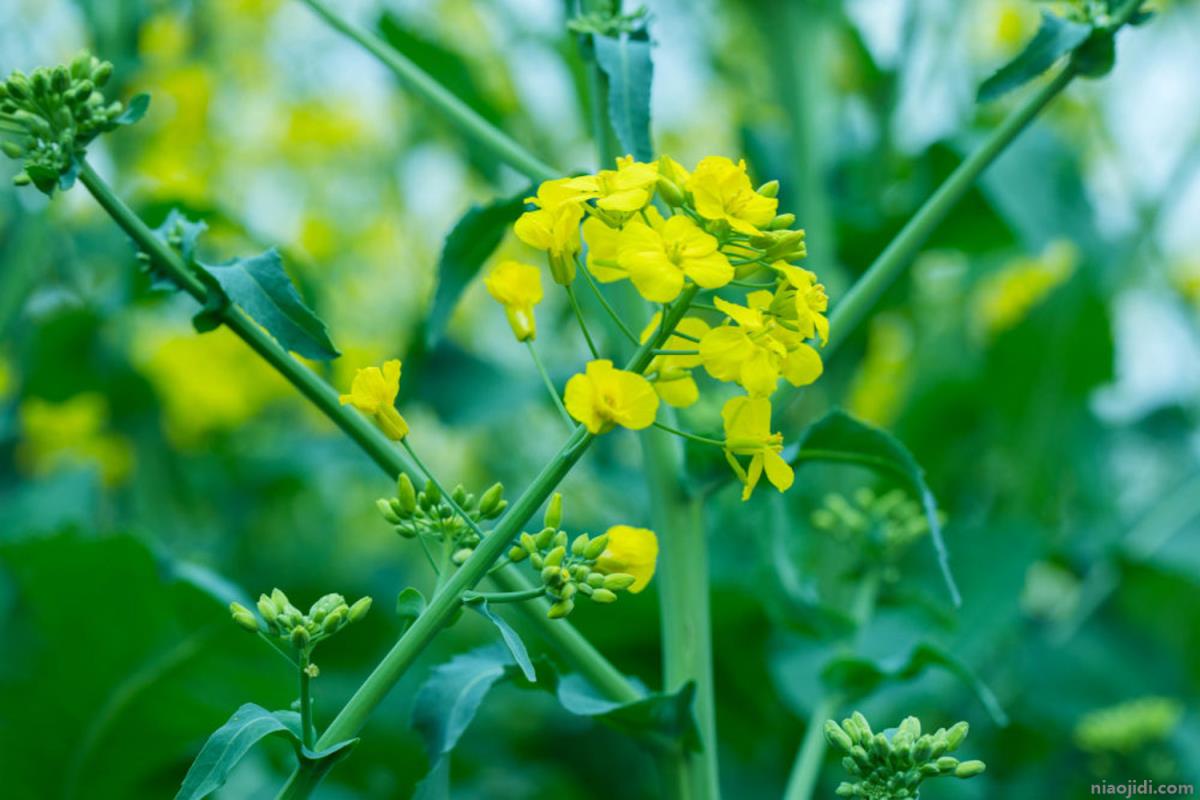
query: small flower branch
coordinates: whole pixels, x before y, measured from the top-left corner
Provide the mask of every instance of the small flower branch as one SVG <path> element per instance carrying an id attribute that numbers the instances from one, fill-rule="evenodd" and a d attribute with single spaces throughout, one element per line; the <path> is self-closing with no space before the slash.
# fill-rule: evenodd
<path id="1" fill-rule="evenodd" d="M 576 423 L 570 416 L 565 407 L 561 396 L 555 387 L 538 354 L 533 339 L 526 339 L 525 343 L 543 383 L 552 399 L 554 404 L 569 430 L 574 430 Z"/>

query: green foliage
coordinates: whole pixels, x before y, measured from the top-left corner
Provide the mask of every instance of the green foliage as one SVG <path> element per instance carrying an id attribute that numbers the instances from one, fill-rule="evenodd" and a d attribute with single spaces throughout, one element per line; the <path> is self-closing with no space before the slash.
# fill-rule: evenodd
<path id="1" fill-rule="evenodd" d="M 437 268 L 437 283 L 432 305 L 425 322 L 426 340 L 429 345 L 436 343 L 443 334 L 458 300 L 466 286 L 472 281 L 503 239 L 509 228 L 525 209 L 524 199 L 533 190 L 527 189 L 510 197 L 498 199 L 486 204 L 472 206 L 446 237 Z"/>
<path id="2" fill-rule="evenodd" d="M 491 622 L 499 632 L 505 646 L 520 669 L 524 678 L 531 683 L 536 682 L 537 678 L 536 672 L 527 650 L 519 635 L 511 626 L 490 607 L 486 598 L 479 598 L 478 600 L 466 602 L 467 607 L 476 612 Z"/>
<path id="3" fill-rule="evenodd" d="M 642 31 L 641 35 L 627 34 L 617 36 L 594 35 L 592 39 L 596 62 L 608 78 L 608 115 L 620 143 L 623 154 L 632 154 L 637 161 L 650 161 L 654 153 L 650 128 L 650 106 L 653 65 L 651 54 L 651 43 Z"/>
<path id="4" fill-rule="evenodd" d="M 977 97 L 980 102 L 988 102 L 1022 86 L 1042 74 L 1062 57 L 1073 51 L 1089 39 L 1093 32 L 1092 25 L 1062 17 L 1043 11 L 1041 25 L 1035 36 L 1019 55 L 999 69 L 980 86 Z"/>
<path id="5" fill-rule="evenodd" d="M 318 752 L 311 752 L 302 746 L 300 732 L 300 716 L 297 712 L 287 711 L 270 712 L 249 702 L 237 709 L 227 722 L 215 731 L 205 743 L 188 772 L 175 800 L 199 800 L 210 795 L 225 784 L 230 773 L 255 745 L 268 736 L 279 734 L 290 740 L 302 758 L 317 762 L 344 757 L 358 740 L 350 740 Z"/>

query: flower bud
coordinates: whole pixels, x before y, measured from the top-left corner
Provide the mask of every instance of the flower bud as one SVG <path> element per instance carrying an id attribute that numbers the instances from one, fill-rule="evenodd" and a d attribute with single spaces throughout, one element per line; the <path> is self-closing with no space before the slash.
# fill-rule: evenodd
<path id="1" fill-rule="evenodd" d="M 259 626 L 257 618 L 246 608 L 238 603 L 234 602 L 230 604 L 230 609 L 233 620 L 242 627 L 251 632 L 259 632 Z"/>
<path id="2" fill-rule="evenodd" d="M 322 629 L 327 635 L 335 633 L 346 623 L 347 617 L 347 610 L 345 606 L 340 606 L 326 616 L 322 624 Z"/>
<path id="3" fill-rule="evenodd" d="M 854 745 L 853 741 L 850 738 L 834 720 L 827 720 L 824 726 L 824 734 L 826 739 L 830 744 L 838 747 L 848 752 Z"/>
<path id="4" fill-rule="evenodd" d="M 451 496 L 453 500 L 459 507 L 464 508 L 468 505 L 468 495 L 463 485 L 459 484 L 451 491 Z"/>
<path id="5" fill-rule="evenodd" d="M 423 494 L 431 506 L 436 506 L 442 500 L 442 495 L 438 485 L 431 481 L 426 481 L 423 490 Z"/>
<path id="6" fill-rule="evenodd" d="M 471 556 L 473 551 L 469 548 L 464 547 L 457 550 L 451 555 L 451 561 L 456 565 L 461 565 Z"/>
<path id="7" fill-rule="evenodd" d="M 583 554 L 586 559 L 591 560 L 597 559 L 604 551 L 608 543 L 608 536 L 605 534 L 590 540 Z"/>
<path id="8" fill-rule="evenodd" d="M 570 599 L 564 599 L 552 604 L 548 611 L 547 616 L 552 619 L 562 618 L 570 614 L 574 607 L 574 602 Z"/>
<path id="9" fill-rule="evenodd" d="M 563 588 L 560 594 L 560 599 L 565 600 L 572 599 L 578 591 L 576 585 L 573 583 L 566 583 Z"/>
<path id="10" fill-rule="evenodd" d="M 594 588 L 603 587 L 606 577 L 604 573 L 594 571 L 589 573 L 586 579 L 587 584 Z"/>
<path id="11" fill-rule="evenodd" d="M 982 773 L 986 770 L 986 765 L 981 760 L 970 760 L 959 764 L 955 770 L 955 777 L 964 779 L 973 777 Z"/>
<path id="12" fill-rule="evenodd" d="M 760 195 L 769 198 L 773 198 L 777 197 L 780 188 L 780 184 L 778 180 L 772 180 L 759 186 L 756 191 Z"/>
<path id="13" fill-rule="evenodd" d="M 558 566 L 562 561 L 565 555 L 565 547 L 561 545 L 557 546 L 548 553 L 545 558 L 545 564 L 549 566 Z"/>
<path id="14" fill-rule="evenodd" d="M 66 66 L 59 65 L 54 68 L 51 78 L 51 85 L 54 91 L 60 93 L 65 92 L 69 87 L 71 82 Z"/>
<path id="15" fill-rule="evenodd" d="M 92 72 L 91 79 L 96 86 L 104 86 L 110 78 L 113 72 L 113 63 L 106 61 L 99 64 Z"/>
<path id="16" fill-rule="evenodd" d="M 290 637 L 293 646 L 298 649 L 302 649 L 306 648 L 311 640 L 311 637 L 307 629 L 304 626 L 298 625 L 292 629 Z"/>
<path id="17" fill-rule="evenodd" d="M 514 563 L 518 563 L 522 561 L 531 554 L 521 546 L 512 546 L 508 552 L 509 560 Z"/>
<path id="18" fill-rule="evenodd" d="M 370 596 L 364 596 L 358 600 L 349 608 L 348 615 L 348 620 L 351 624 L 357 622 L 364 618 L 371 608 L 373 600 Z"/>
<path id="19" fill-rule="evenodd" d="M 539 553 L 535 553 L 531 555 L 530 559 L 532 566 L 536 569 L 542 569 L 544 565 L 544 560 L 543 556 Z"/>
<path id="20" fill-rule="evenodd" d="M 393 511 L 390 501 L 388 499 L 380 498 L 376 500 L 376 507 L 385 520 L 389 523 L 395 525 L 399 524 L 404 520 Z"/>
<path id="21" fill-rule="evenodd" d="M 541 576 L 542 580 L 545 585 L 552 586 L 558 585 L 559 576 L 560 572 L 558 568 L 554 566 L 546 566 L 542 569 Z"/>
<path id="22" fill-rule="evenodd" d="M 951 756 L 942 756 L 936 760 L 935 764 L 941 772 L 946 773 L 956 770 L 959 765 L 959 760 Z"/>
<path id="23" fill-rule="evenodd" d="M 86 51 L 82 51 L 72 59 L 69 69 L 71 77 L 78 79 L 88 77 L 92 71 L 92 62 L 93 58 L 90 53 Z"/>
<path id="24" fill-rule="evenodd" d="M 677 208 L 685 204 L 686 198 L 684 192 L 675 182 L 660 174 L 657 179 L 657 190 L 659 195 L 666 204 L 673 208 Z"/>
<path id="25" fill-rule="evenodd" d="M 852 713 L 851 717 L 859 733 L 858 738 L 859 742 L 864 742 L 873 737 L 873 733 L 868 721 L 860 712 L 856 711 Z"/>
<path id="26" fill-rule="evenodd" d="M 969 732 L 969 727 L 968 723 L 964 721 L 960 721 L 951 727 L 946 733 L 946 752 L 952 752 L 959 747 Z"/>
<path id="27" fill-rule="evenodd" d="M 544 517 L 544 527 L 556 530 L 561 527 L 563 511 L 562 510 L 562 496 L 560 492 L 555 492 L 550 499 Z"/>
<path id="28" fill-rule="evenodd" d="M 789 229 L 795 222 L 796 218 L 795 214 L 789 213 L 778 214 L 767 226 L 767 229 L 773 231 Z"/>
<path id="29" fill-rule="evenodd" d="M 635 576 L 625 573 L 613 573 L 605 576 L 603 582 L 603 587 L 611 591 L 618 591 L 628 589 L 636 580 Z"/>
<path id="30" fill-rule="evenodd" d="M 411 480 L 406 473 L 401 473 L 397 480 L 397 487 L 396 498 L 403 511 L 411 516 L 416 510 L 417 506 L 417 502 L 415 490 Z"/>
<path id="31" fill-rule="evenodd" d="M 604 588 L 596 588 L 591 592 L 591 597 L 595 602 L 604 603 L 611 603 L 617 601 L 617 595 L 613 592 Z"/>
<path id="32" fill-rule="evenodd" d="M 565 548 L 567 543 L 568 538 L 566 532 L 560 530 L 553 535 L 551 542 L 556 547 L 560 546 Z"/>
<path id="33" fill-rule="evenodd" d="M 19 159 L 24 155 L 24 151 L 16 142 L 10 141 L 4 141 L 0 146 L 0 150 L 2 150 L 5 155 L 12 159 Z"/>
<path id="34" fill-rule="evenodd" d="M 279 611 L 271 599 L 266 594 L 261 594 L 257 603 L 257 607 L 260 613 L 269 625 L 274 623 L 278 615 Z"/>
<path id="35" fill-rule="evenodd" d="M 490 517 L 495 516 L 502 498 L 503 490 L 503 485 L 498 482 L 490 487 L 481 497 L 479 503 L 479 511 L 485 517 Z"/>
<path id="36" fill-rule="evenodd" d="M 575 538 L 571 545 L 571 551 L 574 556 L 581 556 L 585 553 L 590 540 L 590 537 L 585 533 Z"/>
<path id="37" fill-rule="evenodd" d="M 546 527 L 536 535 L 535 540 L 538 549 L 545 549 L 550 545 L 555 535 L 556 531 L 554 528 Z"/>
<path id="38" fill-rule="evenodd" d="M 522 532 L 519 538 L 520 546 L 527 554 L 532 554 L 538 551 L 537 543 L 534 536 L 526 532 Z"/>

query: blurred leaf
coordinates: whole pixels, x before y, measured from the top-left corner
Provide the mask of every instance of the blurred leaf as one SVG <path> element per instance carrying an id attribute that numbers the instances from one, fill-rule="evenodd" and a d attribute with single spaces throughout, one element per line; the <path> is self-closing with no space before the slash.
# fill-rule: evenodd
<path id="1" fill-rule="evenodd" d="M 556 695 L 561 705 L 572 714 L 592 717 L 618 729 L 633 734 L 660 734 L 681 742 L 688 752 L 700 751 L 700 741 L 693 709 L 696 685 L 690 681 L 674 693 L 658 692 L 631 702 L 619 703 L 603 697 L 580 674 L 569 674 L 558 682 Z"/>
<path id="2" fill-rule="evenodd" d="M 925 480 L 924 471 L 903 443 L 889 433 L 855 419 L 839 409 L 835 409 L 802 432 L 794 445 L 782 454 L 791 463 L 806 460 L 844 461 L 891 474 L 919 497 L 930 531 L 930 535 L 944 580 L 955 606 L 961 605 L 961 596 L 949 566 L 948 553 L 942 535 L 936 502 Z"/>
<path id="3" fill-rule="evenodd" d="M 473 280 L 501 242 L 511 225 L 525 210 L 524 199 L 534 191 L 532 187 L 508 198 L 501 198 L 484 205 L 473 205 L 454 227 L 446 238 L 438 265 L 438 278 L 432 306 L 426 324 L 426 342 L 432 346 L 442 337 L 451 315 L 465 287 Z"/>
<path id="4" fill-rule="evenodd" d="M 971 689 L 997 725 L 1003 727 L 1008 725 L 1008 717 L 991 690 L 973 671 L 957 658 L 938 646 L 927 642 L 916 644 L 907 655 L 894 659 L 875 661 L 856 655 L 839 655 L 829 661 L 822 670 L 821 679 L 829 688 L 845 695 L 851 700 L 866 697 L 888 681 L 909 681 L 921 674 L 927 668 L 933 666 L 942 667 L 954 675 Z"/>
<path id="5" fill-rule="evenodd" d="M 980 102 L 988 102 L 1029 82 L 1048 69 L 1060 58 L 1081 45 L 1091 35 L 1093 28 L 1089 25 L 1068 20 L 1043 11 L 1041 26 L 1026 48 L 1011 61 L 999 69 L 980 86 L 977 97 Z"/>
<path id="6" fill-rule="evenodd" d="M 467 606 L 489 620 L 498 629 L 503 641 L 522 672 L 525 678 L 532 683 L 536 683 L 537 676 L 523 641 L 514 629 L 491 609 L 486 599 L 481 599 L 475 602 L 468 602 Z"/>
<path id="7" fill-rule="evenodd" d="M 267 330 L 285 349 L 314 360 L 330 360 L 341 355 L 330 340 L 325 324 L 303 302 L 285 271 L 278 251 L 273 248 L 264 253 L 247 258 L 237 258 L 219 265 L 198 265 L 216 281 L 225 296 L 240 307 L 257 323 Z"/>
<path id="8" fill-rule="evenodd" d="M 0 544 L 0 574 L 12 587 L 14 602 L 5 624 L 6 666 L 0 669 L 0 750 L 3 754 L 5 796 L 83 798 L 94 800 L 171 796 L 199 741 L 228 717 L 228 710 L 249 695 L 286 703 L 277 658 L 253 638 L 230 624 L 227 607 L 195 582 L 167 578 L 176 570 L 155 559 L 144 544 L 131 536 L 93 537 L 65 534 Z M 134 741 L 138 757 L 128 757 Z"/>
<path id="9" fill-rule="evenodd" d="M 117 117 L 115 121 L 117 125 L 130 125 L 134 124 L 142 119 L 146 112 L 150 103 L 150 95 L 146 93 L 140 93 L 131 98 L 122 114 Z"/>
<path id="10" fill-rule="evenodd" d="M 650 41 L 629 35 L 616 36 L 593 35 L 596 62 L 608 78 L 608 112 L 610 121 L 622 147 L 623 154 L 632 154 L 637 161 L 649 161 L 654 158 L 650 126 L 650 107 L 653 66 Z"/>
<path id="11" fill-rule="evenodd" d="M 162 224 L 153 231 L 160 240 L 172 248 L 178 248 L 185 263 L 193 266 L 196 262 L 196 251 L 199 237 L 208 230 L 208 225 L 203 221 L 191 220 L 179 208 L 171 208 Z M 178 291 L 179 285 L 152 262 L 148 260 L 142 260 L 143 270 L 149 275 L 151 282 L 150 286 L 151 290 Z"/>

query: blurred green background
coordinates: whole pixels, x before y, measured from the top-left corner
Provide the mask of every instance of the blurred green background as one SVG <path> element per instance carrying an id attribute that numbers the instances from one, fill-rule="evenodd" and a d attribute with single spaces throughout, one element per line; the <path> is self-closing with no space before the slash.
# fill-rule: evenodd
<path id="1" fill-rule="evenodd" d="M 708 504 L 722 781 L 729 798 L 779 796 L 831 658 L 893 670 L 919 642 L 948 651 L 994 692 L 1009 720 L 1002 726 L 958 675 L 935 667 L 845 700 L 883 728 L 915 713 L 930 727 L 972 722 L 963 757 L 988 761 L 985 777 L 930 784 L 927 798 L 1086 797 L 1089 784 L 1147 778 L 1200 784 L 1200 316 L 1200 96 L 1200 5 L 1174 1 L 1149 25 L 1121 35 L 1117 70 L 1102 82 L 1078 81 L 1002 158 L 946 222 L 870 323 L 827 365 L 827 375 L 776 421 L 788 438 L 834 404 L 895 433 L 923 464 L 942 511 L 963 608 L 950 608 L 927 539 L 888 552 L 876 614 L 855 634 L 846 617 L 871 558 L 860 534 L 812 523 L 827 494 L 890 488 L 857 468 L 806 465 L 785 499 L 764 488 L 743 505 L 718 454 L 690 450 L 696 483 L 724 482 Z M 190 300 L 151 293 L 128 242 L 82 189 L 55 198 L 8 187 L 14 164 L 3 164 L 0 198 L 0 788 L 4 798 L 169 798 L 204 740 L 242 702 L 285 708 L 294 693 L 286 665 L 230 622 L 224 604 L 279 586 L 305 606 L 325 591 L 377 598 L 372 615 L 322 650 L 315 713 L 326 723 L 398 635 L 392 600 L 402 587 L 432 585 L 423 557 L 378 517 L 372 501 L 393 491 L 371 463 L 226 330 L 195 335 Z M 442 238 L 471 204 L 519 191 L 526 181 L 474 149 L 299 3 L 270 0 L 4 0 L 0 5 L 0 73 L 66 60 L 82 46 L 115 63 L 119 94 L 152 93 L 147 119 L 94 145 L 92 160 L 153 226 L 174 206 L 209 222 L 208 254 L 222 258 L 279 244 L 291 274 L 345 355 L 322 370 L 341 388 L 357 366 L 406 357 L 404 410 L 421 453 L 443 480 L 520 489 L 560 444 L 561 428 L 520 345 L 478 283 L 467 291 L 444 340 L 426 352 L 419 340 Z M 745 155 L 757 180 L 781 179 L 781 209 L 796 212 L 833 304 L 925 198 L 1019 97 L 977 107 L 974 88 L 1036 30 L 1039 5 L 1021 0 L 806 0 L 802 2 L 653 0 L 655 145 L 688 165 L 707 154 Z M 385 36 L 479 111 L 552 163 L 592 170 L 582 65 L 557 0 L 353 1 L 337 7 Z M 492 693 L 452 759 L 455 798 L 657 797 L 654 767 L 640 743 L 559 710 L 550 696 L 508 687 Z M 361 745 L 321 788 L 320 798 L 407 798 L 428 764 L 408 716 L 413 692 L 435 664 L 495 637 L 481 619 L 465 618 L 438 639 L 370 721 Z M 607 436 L 565 483 L 568 528 L 649 523 L 636 446 L 627 432 Z M 655 686 L 660 674 L 654 589 L 610 607 L 581 606 L 571 619 L 622 669 Z M 558 295 L 539 308 L 539 348 L 560 384 L 586 353 Z M 271 797 L 290 763 L 284 743 L 257 748 L 218 797 Z M 683 414 L 692 430 L 719 430 L 719 397 Z M 831 796 L 841 770 L 830 755 L 818 796 Z M 501 253 L 530 255 L 510 236 Z"/>

